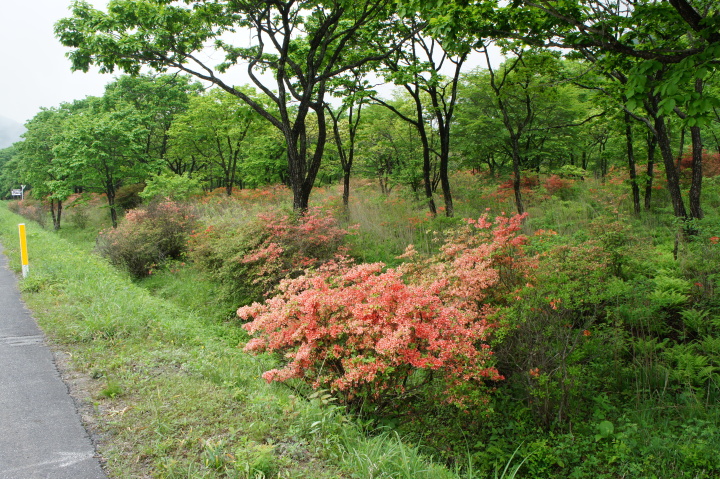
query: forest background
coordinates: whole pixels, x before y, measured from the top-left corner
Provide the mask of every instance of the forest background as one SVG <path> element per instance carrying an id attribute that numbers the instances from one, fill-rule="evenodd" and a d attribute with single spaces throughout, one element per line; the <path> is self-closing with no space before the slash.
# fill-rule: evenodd
<path id="1" fill-rule="evenodd" d="M 28 121 L 23 140 L 0 152 L 0 187 L 6 197 L 21 183 L 28 186 L 27 199 L 8 203 L 9 208 L 53 231 L 35 233 L 52 248 L 74 241 L 81 256 L 94 250 L 126 273 L 111 276 L 107 291 L 132 291 L 153 304 L 154 316 L 101 308 L 102 299 L 75 290 L 65 267 L 46 259 L 23 287 L 48 312 L 48 326 L 96 382 L 95 401 L 108 442 L 108 467 L 122 478 L 130 469 L 164 476 L 301 477 L 319 466 L 331 477 L 481 477 L 522 474 L 532 477 L 713 477 L 718 471 L 720 360 L 719 243 L 720 103 L 717 76 L 720 14 L 714 2 L 516 2 L 507 6 L 484 2 L 144 2 L 114 1 L 105 13 L 81 2 L 55 28 L 75 67 L 126 71 L 102 95 L 47 108 Z M 189 395 L 187 380 L 238 416 L 191 411 L 186 404 L 174 418 L 149 397 Z M 487 68 L 461 70 L 471 53 L 488 57 Z M 215 67 L 200 57 L 212 42 L 224 61 Z M 507 58 L 498 68 L 489 63 L 489 45 L 501 47 Z M 236 87 L 229 78 L 242 66 L 253 84 Z M 262 419 L 259 404 L 272 396 L 278 410 Z M 150 411 L 158 423 L 149 431 L 137 425 Z M 390 99 L 377 92 L 380 82 L 397 86 Z M 143 430 L 136 444 L 120 430 Z M 176 421 L 199 421 L 205 424 L 178 429 Z M 251 31 L 252 45 L 231 43 Z M 189 343 L 169 354 L 166 344 Z M 151 337 L 152 353 L 139 348 Z"/>

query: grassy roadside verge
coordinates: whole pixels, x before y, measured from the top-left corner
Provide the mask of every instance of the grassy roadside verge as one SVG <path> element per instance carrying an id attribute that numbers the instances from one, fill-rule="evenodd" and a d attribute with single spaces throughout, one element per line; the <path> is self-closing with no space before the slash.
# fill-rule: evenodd
<path id="1" fill-rule="evenodd" d="M 246 356 L 237 346 L 246 339 L 239 328 L 205 319 L 202 315 L 154 296 L 99 259 L 36 225 L 28 224 L 31 275 L 19 283 L 27 304 L 57 349 L 69 357 L 72 368 L 87 377 L 84 400 L 92 406 L 99 435 L 99 449 L 110 477 L 344 478 L 370 478 L 393 477 L 432 478 L 455 477 L 452 473 L 423 459 L 416 450 L 388 434 L 368 438 L 320 395 L 305 401 L 286 388 L 266 385 L 259 376 L 268 367 L 270 358 Z M 1 206 L 0 211 L 0 237 L 13 269 L 20 271 L 17 250 L 17 224 L 26 221 Z"/>

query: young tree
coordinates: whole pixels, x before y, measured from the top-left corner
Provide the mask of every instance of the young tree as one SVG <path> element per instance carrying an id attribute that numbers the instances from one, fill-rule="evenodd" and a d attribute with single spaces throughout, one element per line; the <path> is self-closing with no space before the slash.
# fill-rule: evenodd
<path id="1" fill-rule="evenodd" d="M 343 205 L 347 209 L 349 204 L 350 188 L 350 178 L 355 156 L 357 135 L 359 128 L 363 107 L 367 105 L 368 97 L 371 93 L 369 86 L 362 76 L 362 72 L 356 69 L 348 74 L 338 78 L 333 87 L 333 95 L 342 98 L 342 105 L 335 110 L 330 104 L 326 104 L 327 111 L 332 125 L 333 135 L 343 173 Z M 341 133 L 341 129 L 346 129 L 346 134 Z"/>
<path id="2" fill-rule="evenodd" d="M 462 42 L 441 40 L 416 27 L 424 23 L 420 18 L 412 17 L 404 22 L 398 22 L 398 34 L 404 37 L 414 30 L 418 30 L 397 53 L 384 61 L 385 78 L 403 87 L 414 103 L 415 107 L 412 115 L 407 115 L 397 110 L 390 104 L 376 97 L 375 101 L 385 106 L 416 128 L 423 147 L 423 170 L 425 181 L 425 192 L 431 214 L 436 216 L 436 210 L 430 178 L 431 164 L 431 156 L 438 156 L 440 183 L 442 189 L 446 216 L 450 217 L 455 216 L 449 176 L 451 133 L 454 117 L 460 73 L 470 50 L 469 41 Z M 431 128 L 436 131 L 439 141 L 439 151 L 434 150 L 430 140 Z M 442 71 L 448 67 L 450 71 L 449 77 L 443 76 Z"/>
<path id="3" fill-rule="evenodd" d="M 252 137 L 258 130 L 258 124 L 261 120 L 260 116 L 244 102 L 222 90 L 216 88 L 203 95 L 191 98 L 188 111 L 178 116 L 169 132 L 173 149 L 176 150 L 175 156 L 191 156 L 209 166 L 208 175 L 220 174 L 222 185 L 229 197 L 232 193 L 233 185 L 242 184 L 242 179 L 237 178 L 239 164 L 250 155 L 250 151 L 255 148 L 252 144 Z M 249 96 L 257 97 L 250 87 L 243 91 Z"/>
<path id="4" fill-rule="evenodd" d="M 358 143 L 358 168 L 365 177 L 377 178 L 382 194 L 389 194 L 395 185 L 401 185 L 409 187 L 416 199 L 420 201 L 421 189 L 424 193 L 423 151 L 415 127 L 388 109 L 379 105 L 371 104 L 366 107 L 363 114 L 365 120 L 360 126 L 357 139 Z M 392 101 L 394 108 L 407 114 L 412 110 L 413 104 L 409 97 L 398 91 Z M 438 181 L 436 169 L 430 168 L 430 185 L 436 185 Z"/>
<path id="5" fill-rule="evenodd" d="M 26 139 L 18 145 L 21 160 L 19 164 L 23 181 L 31 186 L 37 199 L 46 199 L 50 204 L 50 208 L 54 230 L 60 229 L 63 209 L 63 203 L 74 191 L 74 187 L 79 179 L 78 172 L 73 166 L 69 157 L 63 154 L 56 148 L 65 138 L 68 119 L 73 113 L 85 107 L 86 101 L 79 101 L 72 104 L 65 104 L 58 108 L 43 109 L 26 124 L 27 131 L 22 136 Z"/>
<path id="6" fill-rule="evenodd" d="M 183 75 L 155 75 L 144 74 L 136 76 L 124 75 L 107 86 L 104 96 L 109 102 L 114 103 L 124 102 L 132 106 L 138 112 L 144 113 L 144 126 L 146 130 L 145 151 L 145 156 L 153 161 L 160 160 L 167 162 L 168 143 L 169 137 L 168 132 L 175 118 L 187 110 L 190 99 L 201 91 L 201 86 L 199 82 L 191 83 L 190 77 Z"/>
<path id="7" fill-rule="evenodd" d="M 145 147 L 147 131 L 143 126 L 145 119 L 133 108 L 127 105 L 119 104 L 117 109 L 110 108 L 100 99 L 92 99 L 86 108 L 75 113 L 68 119 L 64 138 L 53 150 L 56 155 L 68 159 L 70 167 L 81 175 L 84 186 L 106 194 L 112 226 L 117 227 L 118 214 L 115 200 L 117 191 L 123 183 L 138 183 L 160 168 L 160 164 L 147 159 Z"/>

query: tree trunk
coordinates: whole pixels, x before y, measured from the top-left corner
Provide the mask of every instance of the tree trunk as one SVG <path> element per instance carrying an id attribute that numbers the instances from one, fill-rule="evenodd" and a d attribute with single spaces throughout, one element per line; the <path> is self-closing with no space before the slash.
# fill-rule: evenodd
<path id="1" fill-rule="evenodd" d="M 445 210 L 446 217 L 454 217 L 454 208 L 449 179 L 449 158 L 450 130 L 448 126 L 445 132 L 442 132 L 441 137 L 440 177 L 442 190 L 446 211 Z"/>
<path id="2" fill-rule="evenodd" d="M 690 212 L 692 218 L 702 219 L 704 215 L 701 206 L 701 196 L 702 178 L 703 174 L 702 169 L 702 159 L 703 149 L 701 131 L 699 126 L 691 126 L 692 148 L 692 176 L 691 185 L 689 193 Z M 697 79 L 695 83 L 695 91 L 700 94 L 702 93 L 703 83 L 701 79 Z"/>
<path id="3" fill-rule="evenodd" d="M 674 214 L 677 218 L 687 219 L 687 214 L 682 197 L 680 188 L 679 177 L 675 164 L 665 123 L 663 116 L 656 113 L 654 122 L 658 144 L 664 162 L 666 173 L 667 185 L 671 198 Z"/>
<path id="4" fill-rule="evenodd" d="M 441 184 L 446 211 L 445 212 L 446 217 L 454 217 L 454 207 L 448 173 L 448 158 L 441 158 Z"/>
<path id="5" fill-rule="evenodd" d="M 57 200 L 57 204 L 54 199 L 51 199 L 50 202 L 52 221 L 53 219 L 53 228 L 55 231 L 59 230 L 61 226 L 62 204 L 62 200 Z"/>
<path id="6" fill-rule="evenodd" d="M 634 153 L 632 127 L 630 115 L 626 112 L 624 117 L 626 133 L 626 141 L 629 173 L 633 200 L 633 207 L 635 215 L 639 215 L 641 211 L 640 202 L 640 195 L 639 186 L 637 180 L 636 165 Z"/>
<path id="7" fill-rule="evenodd" d="M 682 158 L 684 153 L 686 130 L 684 126 L 681 129 L 680 137 L 680 141 L 678 149 L 678 153 L 676 157 L 676 168 L 679 172 Z M 671 135 L 668 133 L 668 137 Z"/>
<path id="8" fill-rule="evenodd" d="M 649 132 L 647 139 L 648 154 L 646 176 L 647 174 L 647 180 L 645 188 L 644 207 L 646 211 L 651 210 L 652 190 L 654 175 L 654 159 L 657 142 L 656 136 Z"/>
<path id="9" fill-rule="evenodd" d="M 521 182 L 520 159 L 518 139 L 516 135 L 511 135 L 512 148 L 513 170 L 514 177 L 513 180 L 513 187 L 516 207 L 518 214 L 523 214 L 525 210 L 522 198 L 521 189 Z"/>
<path id="10" fill-rule="evenodd" d="M 351 172 L 350 168 L 343 168 L 343 205 L 346 211 L 349 207 L 350 185 Z"/>
<path id="11" fill-rule="evenodd" d="M 110 195 L 109 193 L 108 195 L 108 203 L 110 211 L 111 220 L 112 228 L 116 229 L 118 224 L 117 219 L 117 213 L 115 203 L 115 198 L 114 194 Z"/>

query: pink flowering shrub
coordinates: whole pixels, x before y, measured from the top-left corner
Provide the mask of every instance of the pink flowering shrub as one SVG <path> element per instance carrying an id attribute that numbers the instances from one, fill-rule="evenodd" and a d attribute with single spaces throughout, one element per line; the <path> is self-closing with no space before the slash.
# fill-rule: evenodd
<path id="1" fill-rule="evenodd" d="M 11 211 L 39 224 L 44 228 L 47 224 L 48 216 L 48 210 L 41 201 L 31 198 L 27 198 L 27 196 L 32 196 L 26 193 L 26 198 L 23 200 L 14 200 L 7 202 L 8 207 Z"/>
<path id="2" fill-rule="evenodd" d="M 185 211 L 181 205 L 171 201 L 163 201 L 150 204 L 149 206 L 128 211 L 123 220 L 116 229 L 107 229 L 100 232 L 97 241 L 96 250 L 113 264 L 126 268 L 135 277 L 147 276 L 154 265 L 168 259 L 180 259 L 187 250 L 187 242 L 189 234 L 196 224 L 196 218 Z"/>
<path id="3" fill-rule="evenodd" d="M 412 246 L 403 256 L 410 261 L 397 268 L 386 268 L 383 263 L 354 265 L 349 259 L 338 259 L 302 276 L 282 282 L 278 294 L 262 302 L 238 309 L 239 318 L 250 321 L 243 327 L 256 336 L 244 347 L 248 352 L 280 352 L 284 365 L 263 374 L 267 381 L 284 381 L 299 377 L 316 388 L 329 388 L 348 404 L 365 400 L 379 402 L 420 389 L 432 379 L 442 381 L 443 401 L 459 405 L 484 403 L 488 397 L 481 392 L 503 378 L 493 365 L 489 341 L 497 325 L 490 317 L 532 265 L 522 254 L 524 237 L 518 234 L 522 216 L 510 218 L 500 217 L 493 223 L 485 217 L 470 221 L 447 240 L 438 256 L 416 260 Z"/>
<path id="4" fill-rule="evenodd" d="M 239 304 L 245 304 L 261 299 L 276 288 L 283 278 L 300 276 L 307 268 L 316 267 L 333 258 L 343 250 L 343 242 L 348 231 L 340 227 L 336 219 L 330 212 L 314 207 L 301 216 L 295 216 L 276 210 L 269 210 L 260 214 L 252 221 L 242 225 L 228 224 L 208 227 L 191 235 L 190 258 L 220 284 L 221 295 Z"/>
<path id="5" fill-rule="evenodd" d="M 273 212 L 259 214 L 257 219 L 262 226 L 260 234 L 263 242 L 243 256 L 241 262 L 255 266 L 255 274 L 254 283 L 260 285 L 265 292 L 271 291 L 282 278 L 299 275 L 309 268 L 316 267 L 332 258 L 337 254 L 344 251 L 343 240 L 349 234 L 348 230 L 339 227 L 337 220 L 332 214 L 319 208 L 311 208 L 305 214 L 298 216 Z"/>

